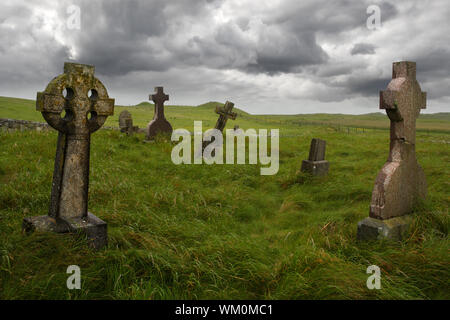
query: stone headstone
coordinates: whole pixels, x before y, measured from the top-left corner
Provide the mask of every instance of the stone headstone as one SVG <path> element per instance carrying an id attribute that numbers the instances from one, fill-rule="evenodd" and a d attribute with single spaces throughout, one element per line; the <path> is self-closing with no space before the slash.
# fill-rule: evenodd
<path id="1" fill-rule="evenodd" d="M 325 176 L 328 172 L 329 166 L 329 162 L 325 160 L 325 155 L 326 141 L 320 139 L 314 138 L 311 142 L 308 160 L 303 160 L 302 162 L 301 171 L 304 172 L 309 173 L 315 176 Z"/>
<path id="2" fill-rule="evenodd" d="M 119 116 L 119 127 L 121 132 L 126 132 L 122 130 L 126 128 L 127 128 L 127 123 L 125 122 L 129 119 L 133 120 L 130 112 L 126 110 L 125 110 L 121 112 Z"/>
<path id="3" fill-rule="evenodd" d="M 222 132 L 223 132 L 224 129 L 229 118 L 233 120 L 235 120 L 237 116 L 237 114 L 233 112 L 232 111 L 234 105 L 235 104 L 229 101 L 226 101 L 225 105 L 223 107 L 217 106 L 216 107 L 215 112 L 220 115 L 219 116 L 219 117 L 214 128 Z M 211 141 L 204 141 L 202 147 L 203 150 L 211 143 L 215 140 L 212 136 Z M 215 154 L 213 150 L 212 155 L 214 155 Z M 239 127 L 236 130 L 236 126 L 235 129 L 236 131 Z"/>
<path id="4" fill-rule="evenodd" d="M 222 133 L 226 125 L 228 119 L 230 118 L 234 121 L 236 119 L 237 115 L 236 113 L 232 112 L 234 105 L 232 102 L 226 101 L 225 105 L 222 107 L 217 106 L 215 112 L 220 115 L 215 125 L 215 129 L 220 130 Z"/>
<path id="5" fill-rule="evenodd" d="M 23 220 L 23 228 L 27 233 L 34 230 L 64 233 L 71 232 L 76 233 L 81 232 L 85 233 L 94 248 L 100 248 L 107 244 L 107 224 L 88 211 L 89 164 L 90 144 L 91 134 L 101 128 L 109 115 L 113 115 L 114 107 L 114 99 L 109 98 L 105 87 L 94 75 L 94 66 L 71 63 L 64 63 L 64 73 L 53 79 L 48 85 L 44 92 L 37 93 L 36 109 L 41 112 L 47 123 L 59 132 L 57 144 L 56 154 L 49 211 L 47 216 L 28 217 Z"/>
<path id="6" fill-rule="evenodd" d="M 161 133 L 164 134 L 171 135 L 173 131 L 171 124 L 167 121 L 164 115 L 164 102 L 169 100 L 169 95 L 166 95 L 163 91 L 163 87 L 155 87 L 155 94 L 150 95 L 149 99 L 153 101 L 155 105 L 155 111 L 153 120 L 149 122 L 147 127 L 146 140 L 154 140 L 157 134 Z"/>
<path id="7" fill-rule="evenodd" d="M 121 132 L 130 135 L 134 133 L 138 132 L 139 128 L 137 126 L 133 126 L 133 122 L 132 118 L 131 113 L 126 110 L 125 110 L 120 113 L 119 118 L 119 127 Z"/>
<path id="8" fill-rule="evenodd" d="M 378 174 L 373 191 L 370 207 L 369 217 L 359 222 L 357 235 L 359 239 L 371 239 L 384 238 L 401 239 L 403 231 L 407 230 L 410 219 L 409 214 L 418 200 L 426 198 L 426 180 L 423 170 L 417 161 L 415 152 L 416 118 L 420 115 L 420 110 L 426 108 L 426 93 L 422 92 L 419 84 L 416 79 L 416 62 L 401 61 L 393 63 L 393 70 L 392 79 L 386 90 L 380 92 L 380 109 L 385 109 L 391 122 L 390 133 L 390 148 L 388 160 Z"/>

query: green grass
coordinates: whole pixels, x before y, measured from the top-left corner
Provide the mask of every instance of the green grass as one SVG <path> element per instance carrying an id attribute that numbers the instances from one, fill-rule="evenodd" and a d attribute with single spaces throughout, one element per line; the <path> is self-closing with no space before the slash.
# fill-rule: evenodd
<path id="1" fill-rule="evenodd" d="M 428 198 L 416 207 L 414 224 L 403 242 L 356 242 L 356 223 L 367 216 L 374 181 L 388 154 L 389 134 L 387 130 L 370 130 L 360 134 L 337 132 L 329 126 L 298 126 L 287 120 L 242 114 L 236 122 L 242 128 L 279 128 L 282 135 L 295 133 L 296 137 L 282 136 L 280 140 L 280 170 L 276 176 L 261 176 L 257 165 L 174 165 L 170 158 L 172 144 L 161 141 L 151 144 L 143 143 L 143 134 L 128 137 L 116 131 L 102 130 L 92 135 L 90 178 L 89 210 L 108 223 L 109 245 L 99 252 L 88 249 L 82 237 L 46 233 L 20 234 L 23 217 L 47 214 L 56 141 L 56 131 L 0 133 L 0 299 L 450 299 L 450 266 L 448 232 L 449 226 L 450 149 L 445 142 L 450 140 L 449 134 L 436 131 L 418 132 L 417 157 L 425 172 L 428 184 Z M 307 158 L 310 141 L 314 136 L 327 140 L 327 158 L 331 163 L 328 177 L 314 179 L 298 172 L 302 160 Z M 168 107 L 166 113 L 174 128 L 184 127 L 192 130 L 193 120 L 205 120 L 213 127 L 216 118 L 211 105 L 198 107 Z M 82 275 L 82 290 L 68 290 L 66 268 L 73 264 L 80 266 Z M 381 290 L 368 290 L 366 268 L 374 263 L 382 269 Z M 148 107 L 128 108 L 141 127 L 154 115 Z M 20 118 L 28 112 L 22 103 L 11 116 L 0 106 L 0 117 Z M 115 126 L 120 106 L 107 124 Z M 29 116 L 41 117 L 29 104 Z"/>
<path id="2" fill-rule="evenodd" d="M 325 126 L 339 126 L 375 129 L 389 129 L 389 118 L 381 112 L 359 115 L 331 114 L 276 115 L 252 115 L 235 107 L 234 111 L 238 113 L 237 120 L 228 122 L 227 128 L 233 128 L 236 124 L 243 128 L 265 128 L 269 125 L 275 128 L 284 127 L 286 134 L 291 134 L 296 132 L 299 126 L 306 124 L 315 124 Z M 217 116 L 214 111 L 215 106 L 223 103 L 211 102 L 196 106 L 165 106 L 165 117 L 170 121 L 174 128 L 185 128 L 193 131 L 193 120 L 203 120 L 203 128 L 209 128 L 214 126 L 217 120 Z M 0 118 L 9 118 L 45 122 L 41 114 L 35 110 L 35 101 L 23 99 L 4 97 L 0 97 Z M 115 106 L 114 116 L 109 117 L 105 125 L 118 127 L 118 119 L 121 111 L 128 110 L 132 115 L 134 124 L 144 129 L 153 117 L 154 105 L 148 102 L 143 102 L 135 106 Z M 417 120 L 418 131 L 450 133 L 450 113 L 437 113 L 435 114 L 421 114 Z"/>

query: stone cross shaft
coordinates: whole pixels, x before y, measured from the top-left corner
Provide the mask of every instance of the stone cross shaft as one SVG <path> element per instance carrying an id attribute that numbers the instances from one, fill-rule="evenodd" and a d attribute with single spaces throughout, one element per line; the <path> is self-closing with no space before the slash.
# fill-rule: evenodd
<path id="1" fill-rule="evenodd" d="M 422 92 L 419 84 L 416 79 L 416 66 L 415 62 L 402 61 L 393 63 L 392 79 L 386 90 L 380 92 L 380 109 L 385 109 L 391 121 L 390 134 L 390 148 L 388 160 L 377 176 L 370 206 L 370 218 L 385 219 L 401 216 L 410 212 L 413 205 L 419 197 L 424 198 L 426 194 L 426 185 L 424 171 L 417 162 L 415 152 L 416 118 L 420 115 L 420 110 L 426 107 L 426 93 Z"/>
<path id="2" fill-rule="evenodd" d="M 155 105 L 155 110 L 153 120 L 148 124 L 147 129 L 146 140 L 153 140 L 158 133 L 162 133 L 171 135 L 173 130 L 172 126 L 167 120 L 164 115 L 164 102 L 169 100 L 169 95 L 166 95 L 163 90 L 163 87 L 155 87 L 155 94 L 150 94 L 149 99 L 153 101 Z"/>
<path id="3" fill-rule="evenodd" d="M 232 102 L 226 101 L 225 105 L 222 107 L 217 106 L 215 111 L 218 115 L 219 113 L 219 118 L 216 123 L 215 128 L 223 132 L 224 129 L 226 125 L 228 118 L 231 118 L 232 120 L 236 120 L 237 114 L 231 111 L 233 109 L 234 105 Z"/>
<path id="4" fill-rule="evenodd" d="M 325 158 L 326 141 L 321 139 L 313 138 L 311 142 L 308 160 L 302 160 L 301 171 L 307 173 L 308 173 L 314 176 L 322 176 L 327 175 L 329 168 L 329 162 Z"/>
<path id="5" fill-rule="evenodd" d="M 380 109 L 385 109 L 391 122 L 390 129 L 390 147 L 388 159 L 377 176 L 372 194 L 369 217 L 358 223 L 358 239 L 369 239 L 378 237 L 399 238 L 407 226 L 408 215 L 412 210 L 417 201 L 426 197 L 427 190 L 425 175 L 423 170 L 417 161 L 415 152 L 416 120 L 420 113 L 420 110 L 426 108 L 426 93 L 422 92 L 419 84 L 416 79 L 416 62 L 402 61 L 393 63 L 392 79 L 385 90 L 380 92 Z"/>
<path id="6" fill-rule="evenodd" d="M 325 160 L 325 153 L 326 141 L 319 139 L 314 138 L 311 142 L 308 160 L 313 161 L 318 161 Z"/>
<path id="7" fill-rule="evenodd" d="M 45 120 L 55 129 L 59 132 L 58 137 L 50 205 L 48 216 L 53 219 L 50 223 L 55 221 L 61 231 L 60 221 L 64 221 L 70 225 L 89 220 L 88 203 L 90 135 L 101 127 L 105 122 L 108 116 L 113 115 L 114 105 L 114 99 L 109 98 L 105 87 L 94 75 L 94 66 L 71 63 L 64 63 L 64 73 L 58 76 L 51 81 L 43 92 L 37 92 L 36 110 L 41 112 Z M 43 218 L 39 221 L 46 225 L 48 221 Z M 33 219 L 29 224 L 37 224 Z M 94 220 L 101 220 L 92 215 Z"/>

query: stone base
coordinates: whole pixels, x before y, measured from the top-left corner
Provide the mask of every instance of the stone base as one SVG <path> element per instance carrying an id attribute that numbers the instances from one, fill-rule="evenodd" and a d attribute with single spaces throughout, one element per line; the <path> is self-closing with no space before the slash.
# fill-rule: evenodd
<path id="1" fill-rule="evenodd" d="M 128 135 L 132 135 L 136 133 L 139 133 L 139 129 L 140 130 L 138 126 L 134 126 L 132 127 L 124 127 L 120 128 L 120 132 L 123 133 L 127 134 Z"/>
<path id="2" fill-rule="evenodd" d="M 324 176 L 328 174 L 329 164 L 329 162 L 325 160 L 317 161 L 303 160 L 302 162 L 301 171 L 304 172 L 309 173 L 315 176 Z"/>
<path id="3" fill-rule="evenodd" d="M 409 228 L 412 218 L 410 215 L 404 215 L 404 216 L 383 220 L 368 217 L 358 223 L 357 236 L 357 240 L 376 240 L 385 239 L 398 240 L 402 240 L 404 234 Z"/>
<path id="4" fill-rule="evenodd" d="M 66 220 L 58 218 L 56 219 L 49 216 L 40 216 L 24 218 L 22 228 L 26 233 L 30 233 L 36 230 L 44 232 L 69 233 L 83 233 L 87 236 L 90 246 L 96 249 L 100 249 L 107 244 L 107 224 L 105 222 L 89 212 L 86 219 L 76 219 Z"/>

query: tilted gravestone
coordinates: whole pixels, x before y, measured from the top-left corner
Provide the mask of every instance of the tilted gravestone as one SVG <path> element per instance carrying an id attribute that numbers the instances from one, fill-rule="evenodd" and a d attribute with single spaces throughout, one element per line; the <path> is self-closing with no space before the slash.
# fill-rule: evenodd
<path id="1" fill-rule="evenodd" d="M 53 79 L 48 85 L 44 92 L 37 92 L 36 109 L 41 112 L 45 120 L 55 129 L 59 132 L 56 153 L 49 212 L 47 216 L 28 217 L 23 220 L 23 228 L 27 233 L 36 230 L 62 233 L 71 232 L 75 233 L 84 232 L 87 236 L 92 247 L 100 248 L 107 244 L 107 224 L 88 211 L 89 164 L 90 150 L 90 136 L 104 124 L 108 116 L 113 115 L 114 107 L 114 99 L 109 98 L 105 87 L 94 75 L 94 66 L 71 63 L 64 63 L 64 73 Z"/>
<path id="2" fill-rule="evenodd" d="M 419 84 L 416 79 L 416 62 L 401 61 L 393 63 L 393 70 L 392 79 L 385 91 L 380 92 L 380 109 L 385 109 L 391 122 L 390 131 L 390 148 L 388 160 L 378 174 L 372 194 L 369 217 L 359 222 L 357 235 L 359 239 L 371 239 L 384 238 L 401 239 L 403 233 L 408 227 L 410 220 L 409 214 L 417 200 L 426 198 L 426 181 L 424 171 L 418 163 L 416 158 L 415 149 L 416 119 L 420 113 L 420 109 L 426 108 L 426 93 L 422 92 Z"/>
<path id="3" fill-rule="evenodd" d="M 234 105 L 232 102 L 226 101 L 225 105 L 222 107 L 217 106 L 215 112 L 220 115 L 215 125 L 215 129 L 220 130 L 222 133 L 226 125 L 228 119 L 231 118 L 232 120 L 236 120 L 237 114 L 238 113 L 232 112 Z"/>
<path id="4" fill-rule="evenodd" d="M 235 104 L 229 101 L 226 101 L 225 105 L 223 107 L 217 106 L 216 107 L 215 112 L 220 115 L 216 123 L 215 128 L 216 129 L 222 132 L 223 132 L 224 129 L 229 118 L 233 120 L 235 120 L 237 116 L 237 113 L 233 112 L 232 111 L 234 105 Z M 211 143 L 215 140 L 211 138 L 212 141 L 204 141 L 203 144 L 203 150 Z M 214 151 L 213 150 L 212 155 L 214 155 Z"/>
<path id="5" fill-rule="evenodd" d="M 155 111 L 153 120 L 148 123 L 146 135 L 146 140 L 153 140 L 156 136 L 156 135 L 160 133 L 164 134 L 171 135 L 173 131 L 171 124 L 167 121 L 164 115 L 164 102 L 169 100 L 169 95 L 166 95 L 163 91 L 163 87 L 155 87 L 155 94 L 150 95 L 149 99 L 153 101 L 155 105 Z"/>
<path id="6" fill-rule="evenodd" d="M 314 138 L 311 142 L 308 160 L 303 160 L 302 162 L 301 171 L 304 172 L 309 173 L 315 176 L 325 176 L 328 172 L 329 166 L 329 162 L 325 160 L 325 155 L 326 141 L 320 139 Z"/>
<path id="7" fill-rule="evenodd" d="M 131 113 L 126 110 L 125 110 L 120 113 L 119 118 L 119 127 L 121 132 L 130 135 L 139 131 L 139 129 L 137 126 L 133 126 L 133 122 L 132 118 Z"/>

